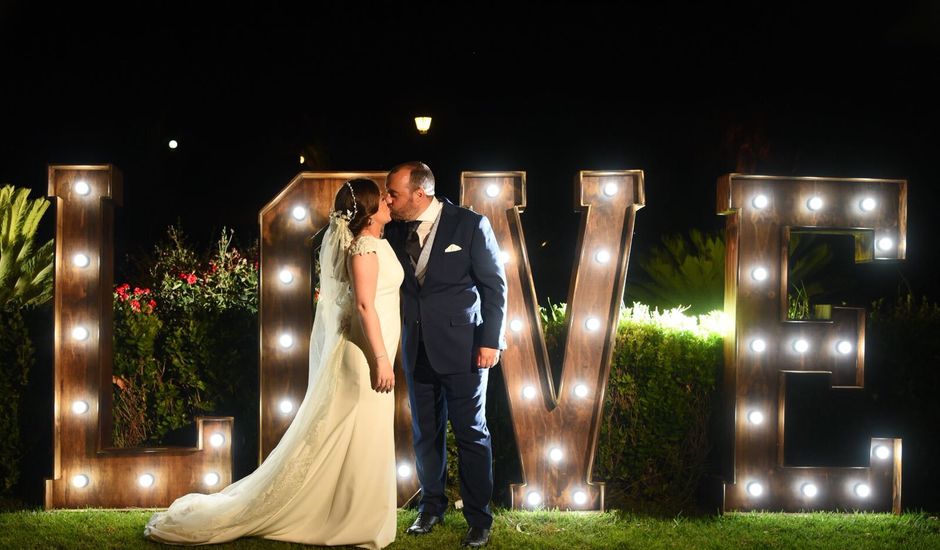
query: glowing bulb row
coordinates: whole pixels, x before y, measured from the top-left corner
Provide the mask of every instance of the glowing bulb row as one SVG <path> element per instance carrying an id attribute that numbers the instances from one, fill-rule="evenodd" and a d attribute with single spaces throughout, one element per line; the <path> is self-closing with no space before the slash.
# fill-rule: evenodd
<path id="1" fill-rule="evenodd" d="M 811 482 L 807 482 L 800 486 L 800 491 L 802 495 L 808 498 L 815 498 L 819 493 L 819 489 L 817 485 Z M 752 497 L 761 497 L 764 493 L 764 488 L 762 484 L 753 480 L 745 486 L 746 492 Z M 865 498 L 869 497 L 871 493 L 871 489 L 869 485 L 865 483 L 857 483 L 853 489 L 855 495 L 861 498 Z"/>
<path id="2" fill-rule="evenodd" d="M 751 203 L 754 208 L 761 210 L 767 208 L 770 203 L 770 199 L 765 194 L 757 194 L 752 198 Z M 817 211 L 823 208 L 824 202 L 820 196 L 816 195 L 808 199 L 806 203 L 807 208 L 812 211 Z M 866 197 L 859 202 L 859 208 L 865 212 L 872 212 L 877 206 L 877 201 L 871 197 Z"/>
<path id="3" fill-rule="evenodd" d="M 526 494 L 526 503 L 531 507 L 537 507 L 541 505 L 543 501 L 543 498 L 540 492 L 536 491 L 532 491 Z M 588 499 L 588 496 L 586 492 L 582 490 L 577 490 L 572 494 L 572 498 L 575 504 L 581 506 L 587 503 Z"/>
<path id="4" fill-rule="evenodd" d="M 601 326 L 601 321 L 595 317 L 589 317 L 584 324 L 585 328 L 590 331 L 597 331 Z M 514 332 L 520 332 L 524 327 L 523 321 L 519 319 L 515 319 L 509 322 L 509 328 Z"/>
<path id="5" fill-rule="evenodd" d="M 793 350 L 801 354 L 808 352 L 811 347 L 809 341 L 803 338 L 798 338 L 792 342 Z M 756 353 L 762 353 L 767 350 L 767 345 L 766 341 L 760 338 L 755 338 L 749 343 L 750 350 Z M 837 352 L 843 355 L 849 355 L 854 349 L 853 344 L 847 340 L 841 340 L 836 344 L 835 348 Z"/>
<path id="6" fill-rule="evenodd" d="M 79 474 L 71 477 L 71 482 L 72 486 L 80 489 L 87 487 L 90 483 L 90 478 L 84 474 Z M 150 488 L 155 484 L 156 480 L 154 475 L 147 473 L 138 477 L 137 482 L 140 487 L 145 488 Z M 208 486 L 216 486 L 221 480 L 221 476 L 215 472 L 208 472 L 203 478 L 204 484 Z"/>
<path id="7" fill-rule="evenodd" d="M 523 387 L 522 395 L 525 399 L 530 400 L 534 399 L 537 395 L 537 391 L 535 387 L 531 385 L 527 385 Z M 588 396 L 589 390 L 587 386 L 583 384 L 577 384 L 574 388 L 574 395 L 583 399 Z"/>
<path id="8" fill-rule="evenodd" d="M 602 191 L 605 196 L 612 197 L 618 192 L 618 186 L 614 183 L 610 182 L 602 185 Z M 501 192 L 501 188 L 496 184 L 489 184 L 484 191 L 489 198 L 495 198 L 499 196 Z"/>

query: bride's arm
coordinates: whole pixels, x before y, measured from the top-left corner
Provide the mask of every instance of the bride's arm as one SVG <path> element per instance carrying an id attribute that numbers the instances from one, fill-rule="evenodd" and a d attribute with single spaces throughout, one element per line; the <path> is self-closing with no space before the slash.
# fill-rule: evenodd
<path id="1" fill-rule="evenodd" d="M 356 300 L 356 307 L 363 331 L 372 349 L 372 356 L 367 358 L 372 369 L 372 386 L 375 391 L 382 392 L 390 392 L 394 386 L 394 375 L 391 359 L 387 356 L 381 331 L 378 314 L 375 308 L 375 302 L 378 274 L 378 262 L 377 255 L 373 252 L 361 254 L 354 254 L 350 257 L 353 289 Z"/>

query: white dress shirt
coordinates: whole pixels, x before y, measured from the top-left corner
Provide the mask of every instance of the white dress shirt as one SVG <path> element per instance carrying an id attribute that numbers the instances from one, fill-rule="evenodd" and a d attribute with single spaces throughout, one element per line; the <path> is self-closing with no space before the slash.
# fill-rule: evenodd
<path id="1" fill-rule="evenodd" d="M 425 243 L 433 225 L 437 218 L 443 206 L 442 202 L 435 197 L 432 197 L 432 201 L 428 206 L 414 221 L 419 221 L 423 222 L 418 227 L 417 232 L 420 245 L 423 247 Z"/>

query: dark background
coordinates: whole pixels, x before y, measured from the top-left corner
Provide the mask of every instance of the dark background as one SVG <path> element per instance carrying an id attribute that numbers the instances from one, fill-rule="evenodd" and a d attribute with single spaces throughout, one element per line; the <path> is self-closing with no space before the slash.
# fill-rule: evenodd
<path id="1" fill-rule="evenodd" d="M 644 169 L 648 206 L 637 214 L 634 259 L 656 244 L 664 233 L 724 227 L 714 208 L 717 176 L 734 171 L 774 175 L 907 178 L 909 182 L 908 259 L 902 263 L 856 266 L 841 252 L 832 269 L 854 274 L 841 296 L 849 305 L 868 305 L 873 298 L 896 295 L 900 286 L 938 299 L 940 258 L 932 239 L 940 225 L 936 214 L 940 110 L 936 106 L 940 84 L 940 5 L 927 1 L 878 6 L 778 3 L 626 6 L 620 3 L 547 2 L 528 5 L 476 2 L 428 4 L 272 3 L 240 10 L 226 4 L 154 2 L 134 7 L 53 6 L 38 2 L 0 2 L 0 181 L 34 189 L 34 195 L 45 195 L 48 163 L 113 163 L 125 173 L 125 202 L 117 217 L 117 281 L 132 276 L 126 255 L 149 250 L 176 220 L 195 240 L 208 243 L 226 225 L 244 245 L 258 236 L 257 213 L 299 170 L 381 170 L 405 160 L 422 159 L 436 171 L 439 194 L 456 200 L 461 170 L 525 170 L 529 203 L 523 221 L 540 300 L 566 301 L 578 223 L 571 199 L 574 176 L 584 169 Z M 434 116 L 430 134 L 418 136 L 412 118 L 422 113 Z M 48 239 L 54 230 L 50 213 L 41 228 Z M 175 151 L 166 146 L 171 138 L 181 143 Z"/>

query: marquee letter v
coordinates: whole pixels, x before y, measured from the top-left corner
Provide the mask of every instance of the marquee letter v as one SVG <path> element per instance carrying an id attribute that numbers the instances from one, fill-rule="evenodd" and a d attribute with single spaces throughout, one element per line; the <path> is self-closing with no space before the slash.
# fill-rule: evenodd
<path id="1" fill-rule="evenodd" d="M 487 216 L 502 247 L 508 286 L 507 319 L 507 348 L 502 356 L 502 365 L 522 468 L 523 482 L 510 487 L 513 508 L 541 506 L 581 510 L 604 509 L 604 484 L 591 484 L 591 473 L 625 281 L 636 211 L 644 205 L 643 172 L 637 171 L 581 171 L 575 183 L 575 209 L 582 212 L 577 249 L 577 262 L 572 275 L 567 305 L 567 333 L 560 385 L 555 389 L 539 315 L 536 294 L 527 254 L 520 216 L 526 205 L 525 172 L 463 172 L 461 184 L 461 203 Z"/>

